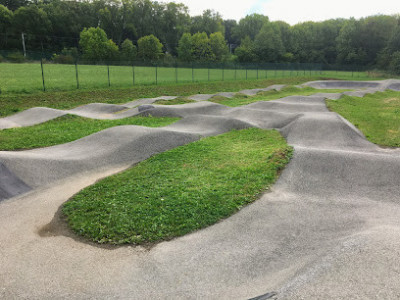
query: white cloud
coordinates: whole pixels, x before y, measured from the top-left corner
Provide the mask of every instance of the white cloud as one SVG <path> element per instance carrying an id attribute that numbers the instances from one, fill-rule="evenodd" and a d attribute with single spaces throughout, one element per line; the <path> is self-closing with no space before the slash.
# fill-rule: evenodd
<path id="1" fill-rule="evenodd" d="M 244 17 L 250 9 L 255 1 L 255 0 L 240 1 L 236 2 L 224 0 L 203 0 L 199 1 L 195 0 L 175 0 L 174 2 L 178 3 L 182 3 L 188 6 L 190 15 L 194 16 L 199 15 L 205 10 L 210 9 L 214 10 L 218 12 L 222 15 L 223 19 L 234 19 L 238 20 Z M 164 1 L 165 2 L 171 2 L 169 1 Z"/>
<path id="2" fill-rule="evenodd" d="M 282 20 L 292 24 L 307 21 L 318 21 L 335 18 L 348 18 L 353 17 L 357 18 L 379 14 L 396 14 L 400 13 L 400 6 L 398 1 L 394 0 L 367 1 L 351 0 L 337 0 L 333 1 L 307 0 L 298 1 L 294 0 L 270 0 L 263 3 L 260 13 L 264 14 L 269 16 L 271 20 Z"/>
<path id="3" fill-rule="evenodd" d="M 353 17 L 358 18 L 378 14 L 400 14 L 400 6 L 398 0 L 381 0 L 377 1 L 365 0 L 332 0 L 328 1 L 324 0 L 249 0 L 245 1 L 219 0 L 175 0 L 175 2 L 182 3 L 188 6 L 192 16 L 201 14 L 205 9 L 212 9 L 220 13 L 224 19 L 234 19 L 238 20 L 251 13 L 258 13 L 266 15 L 272 20 L 282 20 L 291 24 L 307 21 L 319 21 L 334 18 L 348 18 Z"/>

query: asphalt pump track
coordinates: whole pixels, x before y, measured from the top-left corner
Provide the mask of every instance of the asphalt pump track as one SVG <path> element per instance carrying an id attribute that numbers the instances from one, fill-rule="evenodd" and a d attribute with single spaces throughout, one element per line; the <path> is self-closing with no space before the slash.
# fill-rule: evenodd
<path id="1" fill-rule="evenodd" d="M 67 144 L 25 151 L 0 151 L 0 299 L 97 299 L 101 298 L 132 299 L 244 299 L 261 296 L 257 299 L 368 299 L 372 298 L 395 299 L 400 298 L 400 149 L 382 149 L 371 143 L 350 123 L 326 107 L 325 98 L 338 99 L 344 93 L 334 94 L 321 93 L 311 96 L 293 96 L 271 101 L 262 101 L 236 108 L 232 108 L 206 101 L 213 95 L 195 95 L 193 103 L 171 106 L 153 105 L 155 99 L 142 99 L 124 105 L 90 104 L 68 111 L 40 108 L 34 108 L 0 120 L 0 129 L 37 124 L 68 113 L 95 118 L 118 118 L 136 115 L 171 116 L 182 117 L 179 122 L 160 128 L 149 128 L 138 126 L 121 126 L 110 128 Z M 210 136 L 248 127 L 277 129 L 295 149 L 293 158 L 269 192 L 231 217 L 205 229 L 155 246 L 149 249 L 140 246 L 102 247 L 84 242 L 64 230 L 58 216 L 60 206 L 74 194 L 99 179 L 120 171 L 157 153 Z M 347 94 L 361 97 L 368 93 L 389 89 L 400 90 L 400 80 L 369 82 L 321 81 L 304 84 L 317 88 L 334 88 L 357 89 Z M 261 90 L 249 90 L 243 92 L 253 95 Z"/>

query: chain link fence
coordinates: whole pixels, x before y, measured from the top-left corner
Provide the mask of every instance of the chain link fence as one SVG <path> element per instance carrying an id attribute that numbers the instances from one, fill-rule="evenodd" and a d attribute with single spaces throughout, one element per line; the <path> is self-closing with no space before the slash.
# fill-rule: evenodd
<path id="1" fill-rule="evenodd" d="M 85 59 L 78 54 L 74 55 L 57 55 L 46 52 L 27 52 L 25 57 L 21 52 L 9 51 L 0 51 L 0 88 L 2 92 L 30 92 L 36 90 L 57 90 L 92 89 L 112 87 L 119 88 L 142 85 L 176 84 L 193 82 L 250 80 L 291 77 L 329 76 L 333 77 L 337 76 L 353 78 L 364 78 L 369 77 L 366 68 L 358 66 L 332 66 L 320 64 L 288 63 L 243 63 L 227 62 L 223 63 L 211 62 L 181 62 L 172 58 L 154 62 L 111 60 L 113 61 L 93 61 Z"/>

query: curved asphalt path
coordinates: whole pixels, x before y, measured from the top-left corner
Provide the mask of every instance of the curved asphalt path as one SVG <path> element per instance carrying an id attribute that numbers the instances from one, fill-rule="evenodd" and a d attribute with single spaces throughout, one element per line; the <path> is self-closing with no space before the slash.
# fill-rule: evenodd
<path id="1" fill-rule="evenodd" d="M 259 102 L 238 108 L 230 108 L 205 101 L 192 104 L 164 107 L 158 105 L 144 113 L 185 117 L 180 122 L 161 128 L 147 128 L 136 126 L 123 126 L 111 128 L 68 144 L 20 152 L 0 152 L 0 179 L 18 183 L 21 195 L 0 202 L 0 298 L 55 299 L 97 299 L 102 298 L 133 299 L 246 299 L 274 291 L 277 299 L 367 299 L 371 298 L 398 299 L 400 295 L 400 218 L 400 151 L 380 148 L 368 142 L 356 128 L 335 113 L 328 111 L 324 103 L 325 96 L 336 98 L 340 96 L 322 94 L 306 97 L 289 97 L 275 101 Z M 58 217 L 58 208 L 73 194 L 101 178 L 119 171 L 154 154 L 207 136 L 252 126 L 278 129 L 295 148 L 294 157 L 270 191 L 235 215 L 211 227 L 168 242 L 161 243 L 150 249 L 135 247 L 106 248 L 87 244 L 70 234 Z M 400 81 L 390 80 L 381 82 L 314 82 L 306 84 L 319 88 L 361 88 L 366 90 L 351 93 L 359 95 L 389 88 L 400 91 Z M 8 185 L 0 185 L 6 191 Z"/>

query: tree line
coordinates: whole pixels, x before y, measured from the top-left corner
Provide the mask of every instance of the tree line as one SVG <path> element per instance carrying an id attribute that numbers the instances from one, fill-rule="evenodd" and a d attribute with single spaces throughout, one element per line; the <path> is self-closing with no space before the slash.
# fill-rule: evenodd
<path id="1" fill-rule="evenodd" d="M 386 69 L 400 73 L 400 16 L 377 15 L 359 19 L 333 19 L 321 22 L 304 22 L 293 26 L 281 21 L 270 21 L 268 17 L 260 14 L 248 15 L 240 20 L 224 20 L 218 12 L 207 10 L 200 15 L 191 17 L 186 6 L 178 3 L 164 3 L 147 0 L 105 0 L 83 1 L 48 0 L 35 1 L 19 0 L 0 0 L 0 50 L 20 50 L 22 32 L 29 50 L 41 50 L 52 51 L 67 56 L 73 56 L 78 49 L 88 57 L 97 58 L 108 58 L 116 55 L 128 60 L 133 59 L 148 60 L 177 58 L 184 62 L 205 61 L 222 62 L 226 61 L 245 62 L 288 62 L 361 65 Z M 93 36 L 97 37 L 98 46 L 89 43 Z"/>

